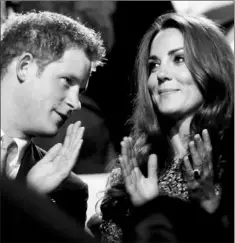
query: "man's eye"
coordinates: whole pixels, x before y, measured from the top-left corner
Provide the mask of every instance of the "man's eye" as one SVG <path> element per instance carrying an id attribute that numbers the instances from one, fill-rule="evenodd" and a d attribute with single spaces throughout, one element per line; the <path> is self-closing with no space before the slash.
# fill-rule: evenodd
<path id="1" fill-rule="evenodd" d="M 65 77 L 61 78 L 61 80 L 62 84 L 66 86 L 70 86 L 72 81 L 71 80 L 71 79 Z"/>

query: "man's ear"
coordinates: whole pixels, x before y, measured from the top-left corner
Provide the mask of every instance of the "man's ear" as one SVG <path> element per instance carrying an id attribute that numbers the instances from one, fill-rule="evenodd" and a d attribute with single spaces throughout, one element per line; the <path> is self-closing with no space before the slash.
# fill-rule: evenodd
<path id="1" fill-rule="evenodd" d="M 16 71 L 17 77 L 20 83 L 22 83 L 26 81 L 29 71 L 30 65 L 34 60 L 33 55 L 30 53 L 24 53 L 19 57 L 18 62 L 16 67 Z"/>

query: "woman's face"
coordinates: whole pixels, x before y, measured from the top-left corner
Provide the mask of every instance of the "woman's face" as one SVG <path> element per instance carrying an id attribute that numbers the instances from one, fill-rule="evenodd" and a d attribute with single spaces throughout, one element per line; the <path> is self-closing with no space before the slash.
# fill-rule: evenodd
<path id="1" fill-rule="evenodd" d="M 161 114 L 177 119 L 181 119 L 194 113 L 202 103 L 203 97 L 191 75 L 185 63 L 184 52 L 184 40 L 180 31 L 175 28 L 169 28 L 159 32 L 152 41 L 148 63 L 149 71 L 148 86 L 152 99 Z"/>

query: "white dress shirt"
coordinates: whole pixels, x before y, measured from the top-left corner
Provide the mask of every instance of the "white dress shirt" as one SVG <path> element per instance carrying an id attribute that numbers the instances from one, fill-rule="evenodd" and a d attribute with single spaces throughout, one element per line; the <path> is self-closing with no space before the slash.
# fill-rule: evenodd
<path id="1" fill-rule="evenodd" d="M 8 166 L 11 168 L 11 173 L 12 174 L 8 175 L 11 179 L 15 179 L 17 175 L 21 164 L 21 160 L 23 156 L 26 149 L 30 142 L 30 140 L 19 138 L 13 138 L 17 145 L 18 149 L 18 151 L 16 157 L 10 162 Z M 2 138 L 5 134 L 1 128 L 1 146 L 2 144 Z"/>

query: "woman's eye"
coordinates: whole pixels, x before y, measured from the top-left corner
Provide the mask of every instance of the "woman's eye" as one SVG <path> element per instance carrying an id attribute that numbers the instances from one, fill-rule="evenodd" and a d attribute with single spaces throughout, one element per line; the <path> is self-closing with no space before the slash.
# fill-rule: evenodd
<path id="1" fill-rule="evenodd" d="M 175 55 L 174 61 L 177 63 L 181 63 L 185 62 L 185 60 L 183 56 L 179 55 L 177 55 L 176 57 Z"/>
<path id="2" fill-rule="evenodd" d="M 154 71 L 158 69 L 160 65 L 160 63 L 156 62 L 150 62 L 148 65 L 149 74 Z"/>

